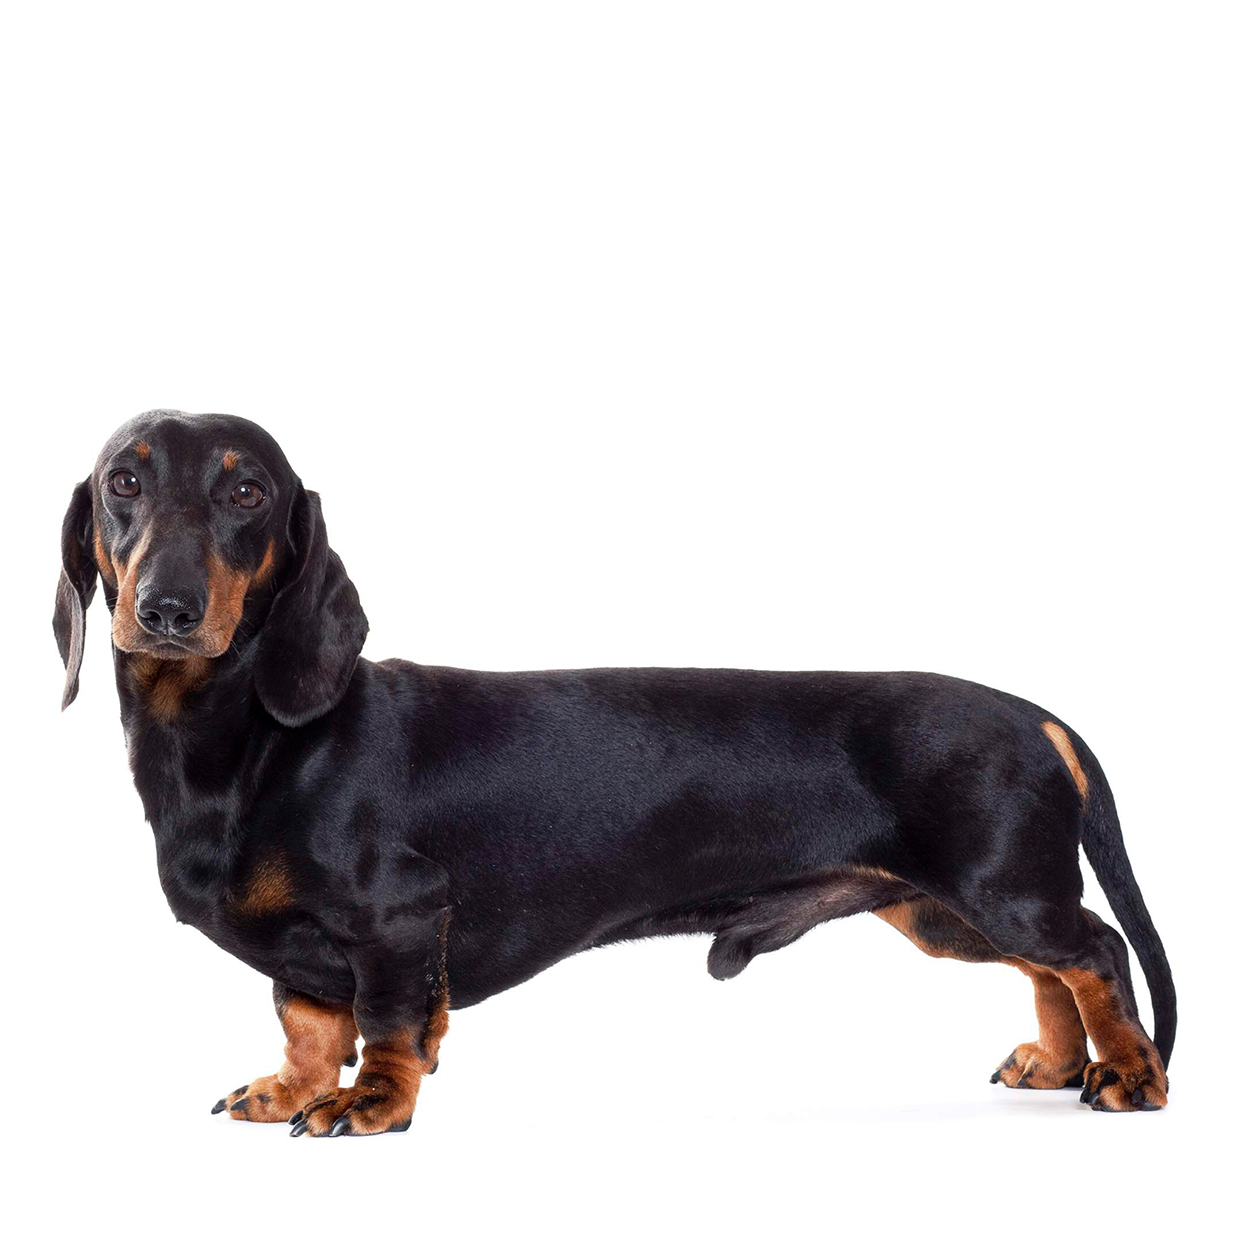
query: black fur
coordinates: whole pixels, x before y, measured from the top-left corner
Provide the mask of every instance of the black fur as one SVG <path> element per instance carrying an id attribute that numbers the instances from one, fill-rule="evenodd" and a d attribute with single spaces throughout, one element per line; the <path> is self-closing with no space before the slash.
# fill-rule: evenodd
<path id="1" fill-rule="evenodd" d="M 115 648 L 118 691 L 136 784 L 155 833 L 160 877 L 174 914 L 276 982 L 279 1007 L 289 991 L 352 1007 L 366 1041 L 401 1026 L 421 1030 L 445 975 L 452 1007 L 471 1006 L 590 946 L 657 933 L 712 933 L 709 971 L 724 978 L 825 920 L 904 899 L 930 899 L 963 920 L 962 941 L 1053 968 L 1087 967 L 1127 984 L 1119 936 L 1081 910 L 1081 840 L 1147 970 L 1165 1061 L 1176 1019 L 1168 966 L 1126 859 L 1109 788 L 1090 751 L 1072 736 L 1092 789 L 1087 806 L 1040 723 L 1055 719 L 1029 702 L 968 682 L 929 674 L 637 669 L 488 673 L 357 658 L 368 628 L 354 588 L 328 541 L 317 495 L 304 489 L 271 437 L 239 418 L 154 412 L 135 419 L 113 436 L 67 514 L 55 630 L 67 668 L 66 703 L 76 694 L 83 614 L 94 590 L 93 523 L 105 550 L 122 561 L 151 533 L 142 567 L 158 570 L 161 545 L 176 540 L 243 573 L 260 567 L 272 542 L 273 573 L 250 591 L 229 647 L 180 698 L 175 715 L 155 715 L 137 667 L 147 659 Z M 275 907 L 243 906 L 258 872 L 280 863 L 287 892 Z M 246 515 L 230 503 L 230 483 L 245 477 L 265 487 L 266 503 Z M 140 477 L 140 498 L 120 501 L 109 492 L 118 465 Z M 166 667 L 184 664 L 179 645 L 158 641 L 153 653 Z M 222 470 L 225 451 L 239 454 L 237 471 Z M 104 586 L 112 612 L 118 587 Z"/>

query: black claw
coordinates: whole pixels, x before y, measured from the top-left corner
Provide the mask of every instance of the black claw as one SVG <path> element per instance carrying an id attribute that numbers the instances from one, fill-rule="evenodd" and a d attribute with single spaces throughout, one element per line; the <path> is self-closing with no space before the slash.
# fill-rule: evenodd
<path id="1" fill-rule="evenodd" d="M 228 1097 L 235 1097 L 245 1093 L 250 1086 L 245 1084 L 244 1086 L 238 1088 L 231 1093 Z"/>
<path id="2" fill-rule="evenodd" d="M 402 1132 L 407 1130 L 410 1126 L 412 1121 L 410 1117 L 405 1120 L 392 1125 L 385 1131 L 389 1132 Z"/>
<path id="3" fill-rule="evenodd" d="M 1130 1101 L 1133 1106 L 1140 1107 L 1145 1101 L 1145 1095 L 1142 1089 L 1138 1088 L 1133 1090 L 1130 1096 Z"/>
<path id="4" fill-rule="evenodd" d="M 350 1126 L 350 1121 L 346 1114 L 337 1118 L 332 1124 L 328 1136 L 335 1137 L 348 1133 Z"/>
<path id="5" fill-rule="evenodd" d="M 1001 1069 L 999 1069 L 994 1071 L 989 1079 L 991 1084 L 995 1084 L 1000 1081 Z"/>
<path id="6" fill-rule="evenodd" d="M 308 1131 L 309 1123 L 305 1120 L 295 1125 L 290 1134 L 293 1138 L 299 1137 Z"/>
<path id="7" fill-rule="evenodd" d="M 247 1105 L 249 1100 L 245 1097 L 234 1103 L 230 1107 L 230 1111 L 246 1111 Z"/>
<path id="8" fill-rule="evenodd" d="M 296 1112 L 293 1116 L 289 1118 L 288 1123 L 292 1125 L 298 1124 L 304 1118 L 304 1112 L 301 1110 Z"/>
<path id="9" fill-rule="evenodd" d="M 436 1073 L 438 1069 L 439 1064 L 439 1060 L 436 1059 L 430 1069 L 428 1075 L 432 1075 Z"/>
<path id="10" fill-rule="evenodd" d="M 211 1110 L 211 1114 L 215 1115 L 220 1113 L 225 1110 L 227 1100 L 223 1098 L 216 1103 L 215 1103 Z"/>

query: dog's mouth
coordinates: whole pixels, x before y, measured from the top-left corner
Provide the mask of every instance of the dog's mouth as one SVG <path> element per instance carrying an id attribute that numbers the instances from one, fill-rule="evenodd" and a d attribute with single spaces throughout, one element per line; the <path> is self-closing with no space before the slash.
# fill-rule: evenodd
<path id="1" fill-rule="evenodd" d="M 173 640 L 146 640 L 139 645 L 125 649 L 131 653 L 152 655 L 162 659 L 181 660 L 204 655 L 203 651 L 197 646 L 190 645 L 191 640 L 184 644 Z"/>

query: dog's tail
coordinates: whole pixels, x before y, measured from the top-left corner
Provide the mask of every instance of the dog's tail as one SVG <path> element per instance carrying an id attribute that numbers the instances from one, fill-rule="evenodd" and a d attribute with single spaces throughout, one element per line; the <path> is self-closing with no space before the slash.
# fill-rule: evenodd
<path id="1" fill-rule="evenodd" d="M 1143 898 L 1128 858 L 1111 789 L 1097 760 L 1085 744 L 1074 734 L 1070 734 L 1089 784 L 1082 827 L 1081 843 L 1118 922 L 1133 948 L 1142 967 L 1150 994 L 1154 1021 L 1154 1041 L 1166 1069 L 1173 1049 L 1177 1020 L 1176 994 L 1168 959 Z"/>

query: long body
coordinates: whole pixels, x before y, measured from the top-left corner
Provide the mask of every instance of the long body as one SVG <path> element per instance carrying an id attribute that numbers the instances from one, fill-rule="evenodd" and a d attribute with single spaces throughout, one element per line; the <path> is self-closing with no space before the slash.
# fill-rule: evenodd
<path id="1" fill-rule="evenodd" d="M 216 698 L 201 710 L 216 740 L 150 722 L 131 743 L 137 784 L 156 834 L 161 877 L 175 914 L 263 973 L 313 996 L 350 1001 L 354 988 L 351 968 L 317 914 L 322 899 L 341 910 L 344 895 L 404 900 L 406 880 L 420 897 L 444 873 L 452 910 L 447 953 L 451 1006 L 464 1007 L 512 987 L 561 959 L 605 941 L 647 933 L 714 932 L 763 895 L 784 896 L 867 867 L 886 871 L 942 899 L 951 859 L 983 861 L 998 833 L 994 781 L 1008 767 L 1037 777 L 1021 825 L 1046 831 L 1028 850 L 1031 870 L 1078 884 L 1079 797 L 1059 756 L 1038 729 L 1045 713 L 985 687 L 935 675 L 603 669 L 577 672 L 489 673 L 361 660 L 343 702 L 325 716 L 297 730 L 240 717 L 237 736 L 225 734 Z M 275 896 L 260 912 L 238 906 L 256 875 Z M 979 790 L 992 796 L 988 812 L 968 804 Z M 1008 882 L 1020 873 L 1007 858 L 997 868 Z M 237 703 L 228 681 L 221 681 L 220 702 Z"/>

